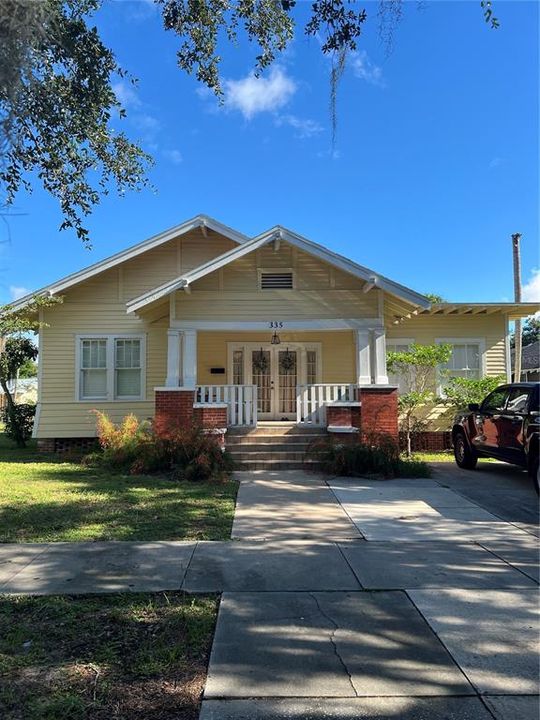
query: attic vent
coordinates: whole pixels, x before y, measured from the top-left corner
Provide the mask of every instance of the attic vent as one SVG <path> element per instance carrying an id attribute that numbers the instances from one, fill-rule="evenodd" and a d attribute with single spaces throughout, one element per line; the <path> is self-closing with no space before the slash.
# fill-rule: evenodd
<path id="1" fill-rule="evenodd" d="M 260 279 L 261 290 L 282 289 L 293 289 L 293 273 L 285 271 L 286 272 L 261 272 Z"/>

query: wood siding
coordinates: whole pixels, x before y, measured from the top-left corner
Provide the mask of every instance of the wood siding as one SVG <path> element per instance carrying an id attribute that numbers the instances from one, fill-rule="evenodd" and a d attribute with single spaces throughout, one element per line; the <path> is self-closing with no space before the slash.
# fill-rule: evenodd
<path id="1" fill-rule="evenodd" d="M 230 320 L 247 321 L 252 320 L 321 319 L 378 317 L 378 300 L 376 292 L 362 293 L 363 282 L 346 273 L 334 269 L 327 264 L 286 244 L 282 244 L 276 253 L 272 245 L 266 246 L 195 282 L 189 294 L 182 291 L 177 291 L 175 307 L 177 320 Z M 259 290 L 258 270 L 282 270 L 289 267 L 295 274 L 295 290 Z"/>
<path id="2" fill-rule="evenodd" d="M 41 376 L 39 422 L 37 432 L 38 438 L 65 437 L 86 437 L 95 435 L 95 419 L 90 411 L 94 408 L 106 411 L 116 422 L 131 411 L 142 420 L 154 415 L 154 387 L 163 385 L 166 377 L 167 347 L 167 329 L 169 325 L 169 312 L 168 301 L 160 308 L 154 309 L 143 319 L 135 315 L 126 313 L 126 301 L 199 265 L 233 247 L 234 242 L 209 230 L 206 239 L 198 229 L 85 281 L 66 292 L 63 304 L 44 310 L 44 320 L 48 325 L 42 329 L 40 351 Z M 79 402 L 75 395 L 75 379 L 76 335 L 93 334 L 137 333 L 146 335 L 146 382 L 145 401 Z"/>

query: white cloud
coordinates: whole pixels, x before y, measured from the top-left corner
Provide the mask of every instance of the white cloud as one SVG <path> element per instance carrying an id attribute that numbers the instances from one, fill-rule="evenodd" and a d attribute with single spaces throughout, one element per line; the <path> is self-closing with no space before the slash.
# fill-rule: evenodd
<path id="1" fill-rule="evenodd" d="M 12 300 L 16 300 L 30 293 L 31 291 L 25 287 L 21 286 L 10 286 L 9 289 Z"/>
<path id="2" fill-rule="evenodd" d="M 489 169 L 493 169 L 500 166 L 504 161 L 504 159 L 500 157 L 493 157 L 489 163 Z"/>
<path id="3" fill-rule="evenodd" d="M 124 79 L 112 84 L 112 88 L 118 100 L 124 108 L 139 108 L 142 104 L 140 100 L 133 84 L 125 81 Z"/>
<path id="4" fill-rule="evenodd" d="M 366 51 L 362 50 L 353 54 L 352 59 L 352 68 L 354 73 L 358 78 L 376 86 L 383 87 L 385 86 L 385 82 L 383 76 L 382 68 L 371 61 Z"/>
<path id="5" fill-rule="evenodd" d="M 301 118 L 295 115 L 289 114 L 281 115 L 276 118 L 276 126 L 288 125 L 297 131 L 297 136 L 302 139 L 311 137 L 322 132 L 324 128 L 317 122 L 313 120 L 305 118 Z"/>
<path id="6" fill-rule="evenodd" d="M 141 113 L 132 117 L 134 124 L 140 129 L 152 133 L 156 132 L 161 126 L 161 124 L 159 120 L 153 116 L 145 113 Z"/>
<path id="7" fill-rule="evenodd" d="M 257 114 L 263 112 L 274 112 L 285 106 L 296 92 L 297 86 L 293 79 L 287 75 L 283 68 L 277 66 L 272 68 L 267 76 L 256 77 L 253 73 L 248 74 L 245 78 L 238 80 L 227 79 L 222 82 L 225 96 L 225 107 L 232 110 L 237 110 L 242 113 L 245 118 L 249 120 Z"/>
<path id="8" fill-rule="evenodd" d="M 163 156 L 167 159 L 174 164 L 178 165 L 183 162 L 183 157 L 180 151 L 176 149 L 169 150 L 163 150 Z"/>
<path id="9" fill-rule="evenodd" d="M 540 302 L 540 269 L 533 269 L 530 280 L 522 286 L 522 298 L 524 302 Z"/>

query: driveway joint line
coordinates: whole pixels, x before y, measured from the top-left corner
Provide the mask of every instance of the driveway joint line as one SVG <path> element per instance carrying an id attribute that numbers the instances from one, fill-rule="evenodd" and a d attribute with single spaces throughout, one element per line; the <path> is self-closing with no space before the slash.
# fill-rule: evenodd
<path id="1" fill-rule="evenodd" d="M 513 564 L 489 548 L 483 545 L 481 541 L 477 541 L 477 545 L 488 552 L 499 560 L 503 562 L 513 569 L 519 572 L 524 575 L 528 579 L 533 581 L 536 585 L 540 585 L 540 583 L 533 577 L 517 566 Z M 538 546 L 537 551 L 538 553 Z"/>
<path id="2" fill-rule="evenodd" d="M 336 541 L 335 544 L 340 553 L 359 585 L 362 591 L 366 589 L 362 583 L 359 576 L 358 576 L 353 567 L 344 553 L 341 547 L 340 542 Z M 364 540 L 360 541 L 364 543 Z"/>
<path id="3" fill-rule="evenodd" d="M 431 625 L 428 620 L 416 604 L 407 590 L 403 590 L 409 600 L 417 611 L 431 633 L 438 641 L 446 651 L 450 659 L 472 689 L 473 693 L 476 697 L 481 697 L 480 691 L 473 683 L 459 664 L 451 651 L 447 646 L 439 635 Z"/>
<path id="4" fill-rule="evenodd" d="M 324 480 L 324 482 L 334 497 L 336 501 L 349 520 L 353 528 L 355 528 L 360 536 L 361 537 L 357 539 L 368 540 L 358 526 L 353 520 L 351 516 L 335 492 L 333 488 L 328 481 L 337 480 L 339 477 L 332 477 Z"/>
<path id="5" fill-rule="evenodd" d="M 185 590 L 184 588 L 188 572 L 194 555 L 199 543 L 199 541 L 195 541 L 192 551 L 187 564 L 185 568 L 181 583 L 180 584 L 180 590 Z"/>

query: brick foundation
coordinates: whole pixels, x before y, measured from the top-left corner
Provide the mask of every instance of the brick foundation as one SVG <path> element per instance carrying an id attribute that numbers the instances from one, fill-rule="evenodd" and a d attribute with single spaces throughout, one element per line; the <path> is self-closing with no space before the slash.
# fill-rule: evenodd
<path id="1" fill-rule="evenodd" d="M 413 452 L 442 452 L 452 448 L 452 435 L 451 431 L 424 431 L 413 434 L 411 440 Z M 406 449 L 406 437 L 404 432 L 399 432 L 399 442 L 401 451 Z"/>
<path id="2" fill-rule="evenodd" d="M 194 406 L 195 391 L 181 388 L 155 388 L 155 415 L 154 424 L 157 434 L 166 434 L 172 430 L 179 427 L 186 427 L 192 424 L 194 420 Z"/>
<path id="3" fill-rule="evenodd" d="M 96 438 L 88 437 L 82 438 L 46 438 L 37 440 L 37 448 L 39 452 L 50 453 L 54 452 L 59 454 L 76 453 L 86 453 L 98 448 L 98 442 Z"/>

